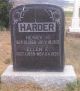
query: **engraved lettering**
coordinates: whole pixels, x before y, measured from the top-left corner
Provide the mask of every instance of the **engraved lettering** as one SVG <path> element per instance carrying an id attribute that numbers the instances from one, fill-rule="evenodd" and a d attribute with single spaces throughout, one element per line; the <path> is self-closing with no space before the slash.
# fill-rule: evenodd
<path id="1" fill-rule="evenodd" d="M 56 32 L 56 23 L 35 23 L 37 24 L 33 23 L 18 23 L 18 28 L 19 32 Z"/>

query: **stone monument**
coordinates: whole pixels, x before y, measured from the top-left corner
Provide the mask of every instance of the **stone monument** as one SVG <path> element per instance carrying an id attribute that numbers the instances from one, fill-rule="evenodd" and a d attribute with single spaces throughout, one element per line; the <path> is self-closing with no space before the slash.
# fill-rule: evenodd
<path id="1" fill-rule="evenodd" d="M 61 8 L 57 7 L 58 6 L 42 5 L 24 5 L 26 6 L 21 6 L 16 8 L 12 10 L 11 15 L 11 23 L 12 21 L 11 28 L 12 40 L 13 58 L 13 64 L 14 70 L 18 70 L 22 71 L 27 70 L 42 70 L 59 71 L 63 71 L 64 65 L 64 14 Z"/>
<path id="2" fill-rule="evenodd" d="M 80 37 L 80 25 L 79 20 L 80 22 L 79 17 L 79 0 L 74 0 L 74 7 L 73 11 L 72 24 L 70 28 L 69 26 L 69 34 L 75 36 L 79 37 L 78 36 Z"/>
<path id="3" fill-rule="evenodd" d="M 39 86 L 43 89 L 44 88 L 46 89 L 51 88 L 54 86 L 58 87 L 62 87 L 66 85 L 66 84 L 75 80 L 76 78 L 76 76 L 73 67 L 70 65 L 65 65 L 64 67 L 64 14 L 63 10 L 59 7 L 54 5 L 44 4 L 32 4 L 28 5 L 22 5 L 15 8 L 11 11 L 11 17 L 10 15 L 11 25 L 11 31 L 12 49 L 12 53 L 13 65 L 10 65 L 4 73 L 2 74 L 1 79 L 2 83 L 4 83 L 9 86 L 15 83 L 18 84 L 31 83 L 35 84 Z"/>

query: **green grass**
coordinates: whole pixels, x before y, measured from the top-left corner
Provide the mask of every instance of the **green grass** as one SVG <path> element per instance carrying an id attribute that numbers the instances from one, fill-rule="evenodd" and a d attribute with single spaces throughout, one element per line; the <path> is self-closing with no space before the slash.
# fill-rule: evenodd
<path id="1" fill-rule="evenodd" d="M 72 17 L 73 13 L 74 12 L 68 11 L 66 11 L 64 12 L 66 17 Z"/>
<path id="2" fill-rule="evenodd" d="M 72 17 L 73 16 L 73 12 L 71 11 L 66 11 L 64 12 L 66 17 Z M 79 16 L 80 18 L 80 14 L 79 12 Z"/>
<path id="3" fill-rule="evenodd" d="M 66 89 L 66 91 L 80 91 L 80 80 L 76 80 L 78 81 L 75 81 L 72 83 L 67 84 Z"/>

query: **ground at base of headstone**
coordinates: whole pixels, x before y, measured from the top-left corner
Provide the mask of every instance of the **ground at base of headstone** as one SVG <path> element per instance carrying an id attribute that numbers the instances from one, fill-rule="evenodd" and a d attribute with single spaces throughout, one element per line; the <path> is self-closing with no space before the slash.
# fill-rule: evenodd
<path id="1" fill-rule="evenodd" d="M 80 80 L 77 80 L 73 82 L 68 84 L 63 88 L 56 87 L 54 86 L 50 88 L 50 86 L 48 89 L 44 88 L 41 88 L 41 87 L 37 85 L 32 83 L 24 84 L 17 84 L 6 86 L 8 85 L 2 84 L 2 89 L 0 91 L 80 91 Z"/>
<path id="2" fill-rule="evenodd" d="M 56 87 L 54 86 L 46 88 L 43 88 L 33 83 L 30 83 L 26 84 L 17 84 L 8 86 L 4 84 L 2 84 L 2 91 L 65 91 L 66 87 L 64 88 Z"/>

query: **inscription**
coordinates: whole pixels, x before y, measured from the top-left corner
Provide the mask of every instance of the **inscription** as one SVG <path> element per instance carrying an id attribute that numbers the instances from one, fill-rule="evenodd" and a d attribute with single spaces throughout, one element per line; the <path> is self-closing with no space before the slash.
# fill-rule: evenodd
<path id="1" fill-rule="evenodd" d="M 54 23 L 18 23 L 18 28 L 19 32 L 56 32 L 56 24 Z"/>
<path id="2" fill-rule="evenodd" d="M 39 44 L 37 45 L 44 44 L 49 44 L 47 45 L 52 44 L 59 44 L 59 40 L 38 40 L 40 41 L 32 40 L 16 40 L 16 44 L 19 44 L 17 45 L 22 44 Z"/>
<path id="3" fill-rule="evenodd" d="M 19 56 L 55 56 L 55 57 L 59 56 L 59 53 L 57 52 L 49 52 L 51 53 L 47 52 L 16 52 L 16 55 Z"/>

